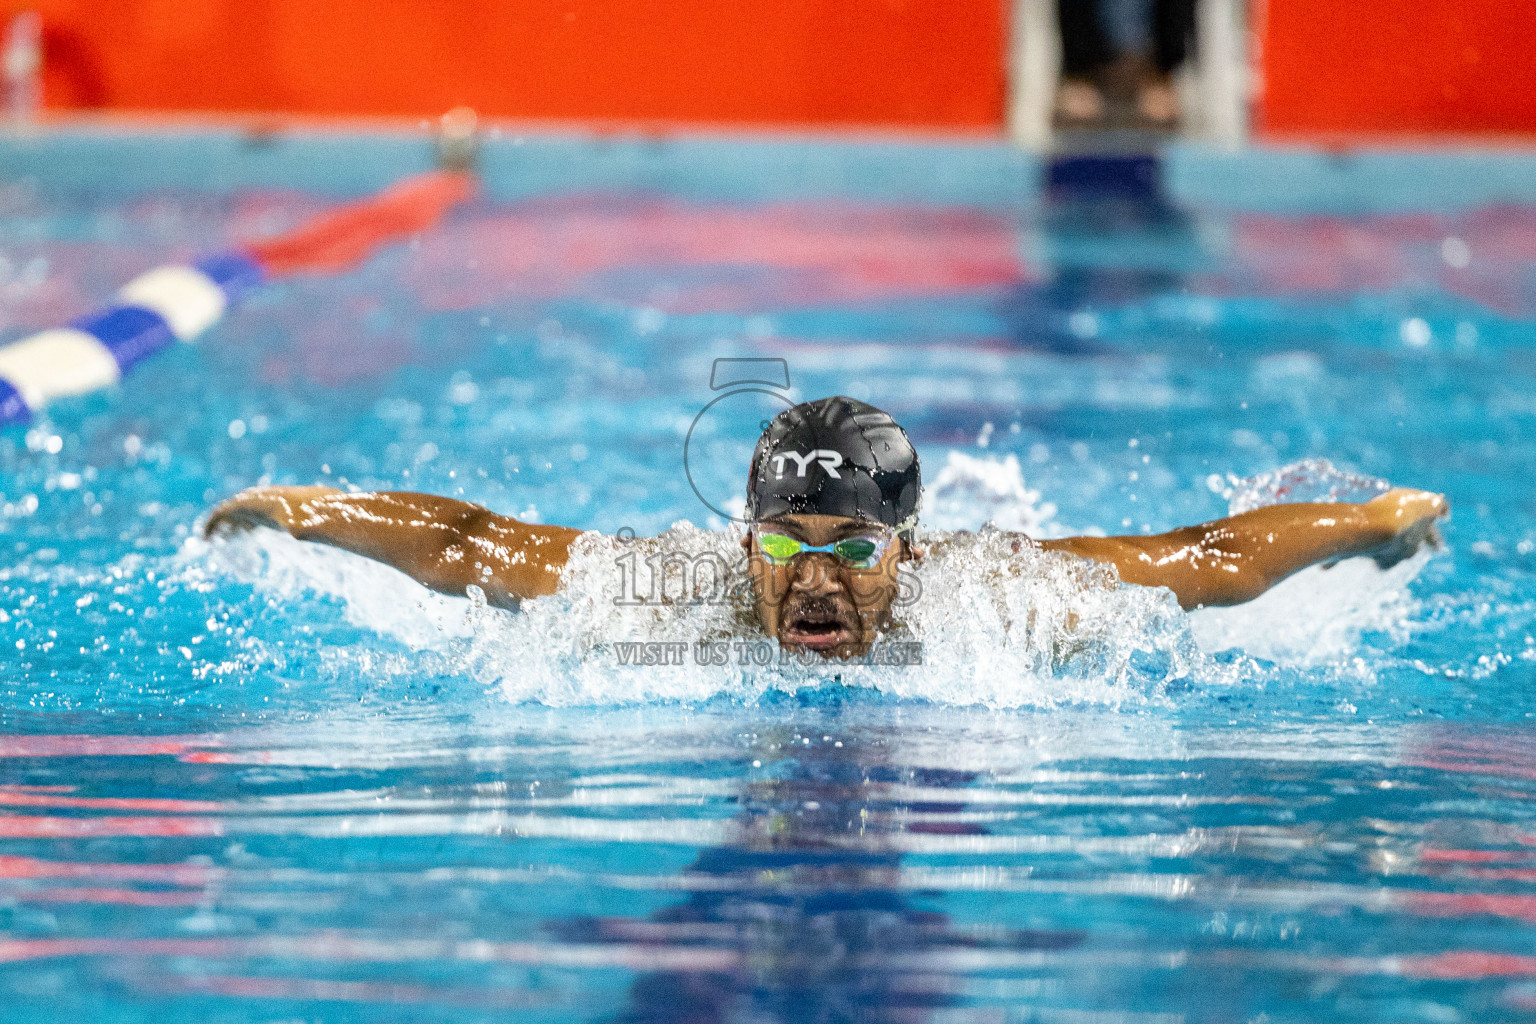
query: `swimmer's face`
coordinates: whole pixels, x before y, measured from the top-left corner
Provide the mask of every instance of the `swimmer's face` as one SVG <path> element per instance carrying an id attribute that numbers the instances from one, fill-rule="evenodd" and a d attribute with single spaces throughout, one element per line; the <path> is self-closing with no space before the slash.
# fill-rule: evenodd
<path id="1" fill-rule="evenodd" d="M 913 556 L 907 544 L 881 525 L 838 515 L 783 515 L 755 523 L 744 544 L 747 549 L 758 617 L 765 631 L 787 649 L 812 650 L 832 659 L 864 655 L 889 620 L 892 603 L 899 592 L 896 567 Z M 785 537 L 813 547 L 839 545 L 838 552 L 801 552 L 782 557 L 796 546 L 783 542 Z M 879 548 L 870 558 L 859 559 L 872 545 L 859 543 L 868 540 Z"/>

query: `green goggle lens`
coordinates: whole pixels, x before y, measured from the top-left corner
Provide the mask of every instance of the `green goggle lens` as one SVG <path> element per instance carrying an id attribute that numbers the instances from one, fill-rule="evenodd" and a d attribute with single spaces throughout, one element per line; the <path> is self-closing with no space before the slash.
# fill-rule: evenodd
<path id="1" fill-rule="evenodd" d="M 761 551 L 775 561 L 787 561 L 799 553 L 803 545 L 796 539 L 780 534 L 763 533 L 757 536 L 758 545 Z"/>
<path id="2" fill-rule="evenodd" d="M 756 535 L 758 549 L 770 560 L 776 563 L 787 563 L 799 554 L 806 552 L 829 552 L 840 560 L 854 568 L 870 568 L 879 560 L 885 545 L 878 539 L 865 536 L 848 537 L 825 546 L 812 546 L 787 535 L 759 531 Z"/>
<path id="3" fill-rule="evenodd" d="M 865 537 L 853 537 L 839 541 L 833 545 L 833 552 L 835 556 L 849 563 L 859 564 L 871 561 L 879 549 L 879 545 L 872 539 Z"/>

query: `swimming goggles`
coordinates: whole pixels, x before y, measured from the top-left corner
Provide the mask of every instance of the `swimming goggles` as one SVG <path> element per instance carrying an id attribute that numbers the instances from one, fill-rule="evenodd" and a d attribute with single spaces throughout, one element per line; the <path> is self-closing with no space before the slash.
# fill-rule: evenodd
<path id="1" fill-rule="evenodd" d="M 772 564 L 781 565 L 787 564 L 800 554 L 813 553 L 830 553 L 849 568 L 865 570 L 873 568 L 879 564 L 894 537 L 888 533 L 859 534 L 842 538 L 832 543 L 820 546 L 810 545 L 796 538 L 753 525 L 752 532 L 758 550 Z"/>

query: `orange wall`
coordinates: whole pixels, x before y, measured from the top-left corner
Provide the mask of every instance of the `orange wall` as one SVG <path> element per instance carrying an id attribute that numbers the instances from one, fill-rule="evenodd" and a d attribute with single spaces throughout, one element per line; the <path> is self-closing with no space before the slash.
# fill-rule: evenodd
<path id="1" fill-rule="evenodd" d="M 1004 118 L 1006 23 L 1012 0 L 10 0 L 0 0 L 0 10 L 37 9 L 45 16 L 46 100 L 50 107 L 429 116 L 463 103 L 494 116 L 782 124 L 873 125 L 1000 130 Z M 1397 132 L 1536 133 L 1536 0 L 1255 0 L 1263 12 L 1261 131 L 1276 136 Z"/>
<path id="2" fill-rule="evenodd" d="M 1264 90 L 1259 119 L 1262 129 L 1272 134 L 1381 132 L 1536 133 L 1536 4 L 1529 0 L 1267 0 L 1262 45 Z"/>
<path id="3" fill-rule="evenodd" d="M 45 102 L 49 107 L 429 116 L 463 103 L 487 115 L 796 124 L 819 123 L 998 129 L 1004 118 L 1005 5 L 997 0 L 41 0 L 13 3 L 10 9 L 39 9 L 45 21 Z"/>

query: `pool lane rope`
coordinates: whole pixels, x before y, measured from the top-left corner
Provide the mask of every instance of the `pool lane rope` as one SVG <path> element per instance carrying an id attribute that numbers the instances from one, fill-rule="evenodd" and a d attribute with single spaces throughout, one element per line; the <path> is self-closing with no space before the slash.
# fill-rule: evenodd
<path id="1" fill-rule="evenodd" d="M 373 197 L 332 210 L 288 233 L 194 260 L 190 265 L 161 266 L 138 277 L 118 291 L 113 306 L 0 347 L 0 426 L 25 422 L 56 400 L 95 392 L 116 385 L 131 367 L 177 341 L 190 343 L 219 320 L 231 306 L 252 289 L 269 281 L 304 273 L 337 273 L 358 265 L 386 243 L 433 228 L 452 207 L 472 196 L 475 178 L 467 172 L 437 170 L 405 179 Z"/>

